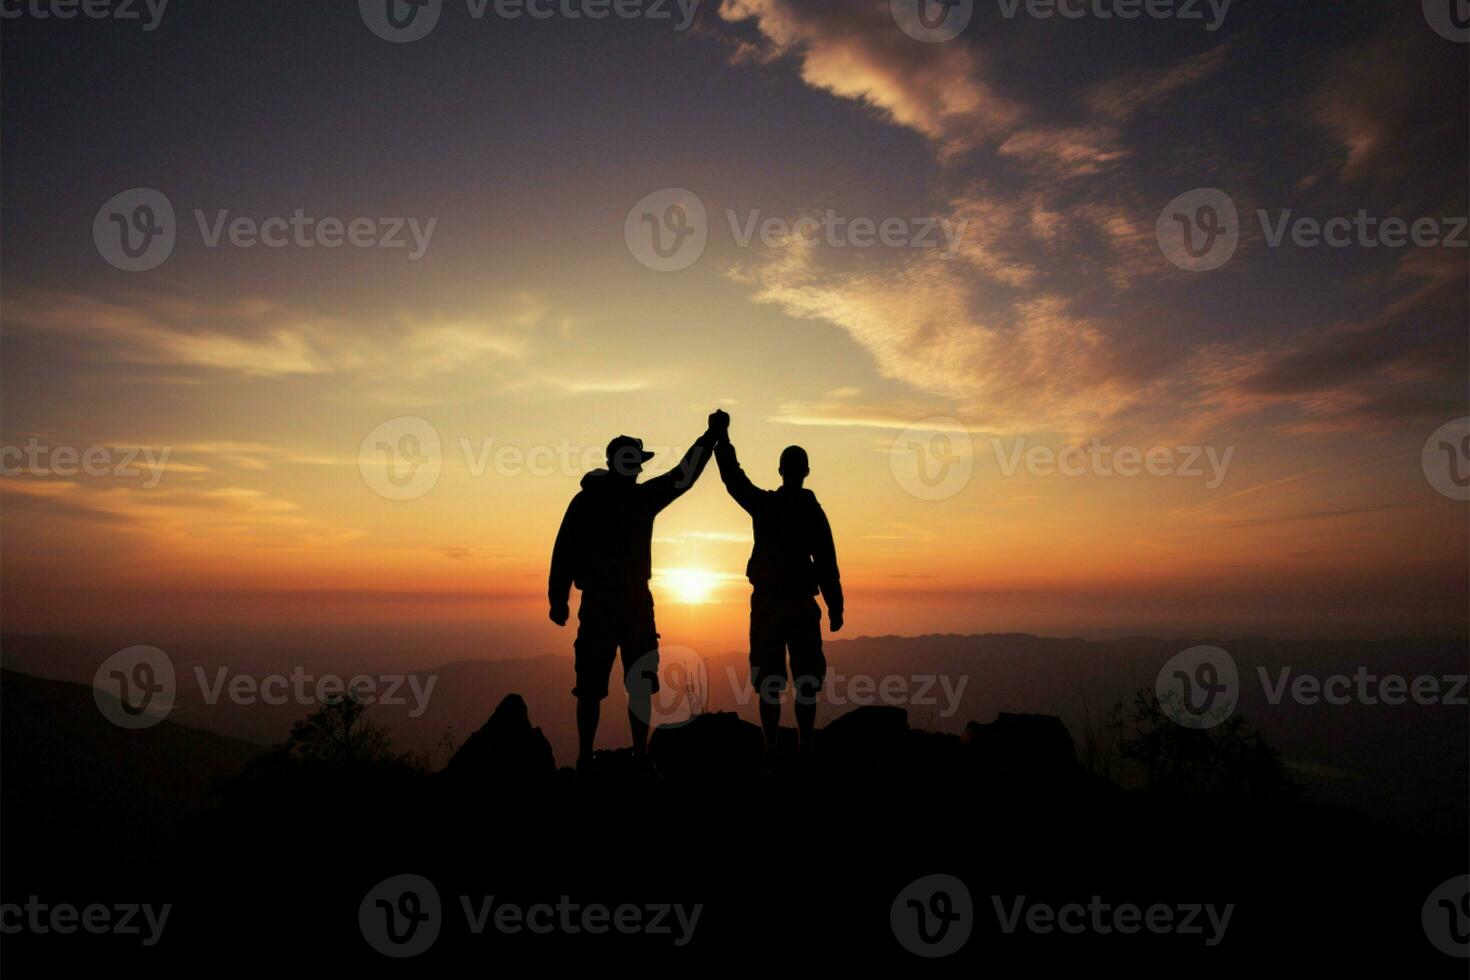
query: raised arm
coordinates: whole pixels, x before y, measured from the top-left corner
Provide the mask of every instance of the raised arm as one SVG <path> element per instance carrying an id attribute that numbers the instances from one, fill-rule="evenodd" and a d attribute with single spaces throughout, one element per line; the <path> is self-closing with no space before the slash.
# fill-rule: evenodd
<path id="1" fill-rule="evenodd" d="M 761 491 L 748 478 L 739 464 L 733 444 L 725 439 L 716 447 L 715 454 L 721 479 L 731 497 L 744 509 L 753 515 L 756 501 Z"/>
<path id="2" fill-rule="evenodd" d="M 703 434 L 697 438 L 675 467 L 668 472 L 645 482 L 642 486 L 652 502 L 654 512 L 661 510 L 693 486 L 707 466 L 716 443 L 723 434 L 728 421 L 728 415 L 720 409 L 709 416 L 709 426 Z"/>
<path id="3" fill-rule="evenodd" d="M 812 556 L 820 590 L 827 605 L 832 633 L 842 628 L 844 614 L 844 601 L 832 532 L 825 513 L 818 503 L 815 510 L 812 545 Z"/>

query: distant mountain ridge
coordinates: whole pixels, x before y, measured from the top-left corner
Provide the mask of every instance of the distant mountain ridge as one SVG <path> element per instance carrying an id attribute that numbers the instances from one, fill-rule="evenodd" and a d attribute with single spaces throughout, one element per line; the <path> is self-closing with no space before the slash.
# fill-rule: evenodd
<path id="1" fill-rule="evenodd" d="M 1105 641 L 995 633 L 978 635 L 870 636 L 827 641 L 831 674 L 818 715 L 820 725 L 855 706 L 901 704 L 917 727 L 959 734 L 970 721 L 987 722 L 1001 712 L 1056 714 L 1079 739 L 1102 724 L 1108 709 L 1152 685 L 1167 658 L 1190 646 L 1209 644 L 1224 648 L 1237 662 L 1242 683 L 1239 710 L 1299 770 L 1316 798 L 1354 807 L 1402 826 L 1463 827 L 1470 807 L 1462 788 L 1470 781 L 1470 712 L 1450 706 L 1270 703 L 1259 677 L 1263 668 L 1274 684 L 1285 667 L 1293 674 L 1351 674 L 1360 667 L 1404 676 L 1466 674 L 1470 663 L 1463 640 L 1421 639 L 1303 642 L 1257 638 L 1170 640 L 1144 637 Z M 506 694 L 519 693 L 551 744 L 558 764 L 568 764 L 576 751 L 570 656 L 543 655 L 517 659 L 451 662 L 413 675 L 434 685 L 425 712 L 410 718 L 411 705 L 374 707 L 372 715 L 390 726 L 402 747 L 433 754 L 447 730 L 462 744 Z M 184 699 L 169 720 L 266 744 L 280 741 L 309 707 L 295 704 L 203 705 Z M 83 683 L 112 650 L 65 638 L 6 637 L 1 645 L 6 666 L 36 671 L 66 670 Z M 757 718 L 743 653 L 730 653 L 704 660 L 708 684 L 700 699 L 705 710 L 731 710 L 750 722 Z M 598 743 L 612 747 L 627 744 L 626 726 L 607 722 Z M 180 684 L 193 684 L 191 665 L 179 661 Z M 289 660 L 289 651 L 274 651 L 273 662 Z M 295 659 L 314 665 L 308 652 Z"/>

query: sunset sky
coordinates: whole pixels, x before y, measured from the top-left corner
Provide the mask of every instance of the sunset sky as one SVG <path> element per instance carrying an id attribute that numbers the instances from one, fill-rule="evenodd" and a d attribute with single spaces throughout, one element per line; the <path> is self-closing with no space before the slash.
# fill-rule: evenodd
<path id="1" fill-rule="evenodd" d="M 7 461 L 0 518 L 4 629 L 101 634 L 143 644 L 187 632 L 243 643 L 281 633 L 406 645 L 431 641 L 462 657 L 571 647 L 544 617 L 550 541 L 589 458 L 619 432 L 642 437 L 666 469 L 722 406 L 748 473 L 772 487 L 780 448 L 800 442 L 837 538 L 852 634 L 944 632 L 1330 634 L 1465 633 L 1470 508 L 1432 486 L 1420 456 L 1432 432 L 1468 414 L 1470 47 L 1437 34 L 1417 2 L 1236 2 L 1215 31 L 1205 21 L 1032 18 L 980 0 L 963 35 L 929 44 L 901 31 L 886 0 L 705 0 L 684 32 L 677 19 L 474 19 L 463 0 L 448 0 L 432 33 L 408 44 L 375 37 L 353 3 L 175 3 L 151 32 L 132 22 L 20 18 L 3 21 L 1 403 L 4 447 L 145 447 L 168 458 L 161 473 L 77 475 Z M 657 521 L 653 565 L 664 639 L 714 653 L 740 646 L 750 526 L 711 471 Z M 409 248 L 209 247 L 195 215 L 412 220 L 432 231 L 420 258 Z M 177 245 L 157 269 L 131 273 L 110 265 L 93 239 L 99 208 L 133 187 L 158 190 L 176 210 Z M 1187 272 L 1166 258 L 1155 232 L 1169 202 L 1202 187 L 1222 190 L 1239 210 L 1239 248 L 1219 269 Z M 706 209 L 707 248 L 688 268 L 660 273 L 641 264 L 624 231 L 636 203 L 666 187 L 691 191 Z M 1298 217 L 1434 218 L 1460 245 L 1271 247 L 1283 211 Z M 1007 466 L 1007 452 L 1094 444 L 1116 449 L 1200 447 L 1199 474 L 1069 475 Z M 421 417 L 440 438 L 437 483 L 413 500 L 386 499 L 360 453 L 370 432 Z M 934 248 L 741 235 L 750 220 L 834 215 L 958 230 Z M 937 489 L 915 478 L 915 440 L 929 452 L 948 444 L 955 483 Z"/>

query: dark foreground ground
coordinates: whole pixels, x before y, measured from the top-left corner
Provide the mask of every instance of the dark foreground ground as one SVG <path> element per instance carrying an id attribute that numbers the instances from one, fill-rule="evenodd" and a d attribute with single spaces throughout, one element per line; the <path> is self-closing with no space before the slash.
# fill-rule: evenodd
<path id="1" fill-rule="evenodd" d="M 1467 841 L 1393 832 L 1351 812 L 1250 793 L 1125 790 L 1080 768 L 1061 724 L 1043 716 L 1008 716 L 961 737 L 910 731 L 899 709 L 862 709 L 829 725 L 817 752 L 763 766 L 756 729 L 725 714 L 655 734 L 656 771 L 643 770 L 624 753 L 608 754 L 590 777 L 558 769 L 517 699 L 510 699 L 440 774 L 394 763 L 308 764 L 173 725 L 168 744 L 144 760 L 87 749 L 99 767 L 78 782 L 76 748 L 92 737 L 116 741 L 68 701 L 73 687 L 6 674 L 3 759 L 3 895 L 7 931 L 35 904 L 104 907 L 114 923 L 134 904 L 171 907 L 161 931 L 135 913 L 136 934 L 57 932 L 49 911 L 0 940 L 11 977 L 80 964 L 163 976 L 335 970 L 350 975 L 540 972 L 580 966 L 606 973 L 674 967 L 684 973 L 778 971 L 1046 975 L 1069 966 L 1175 976 L 1288 975 L 1326 969 L 1464 978 L 1467 964 L 1432 945 L 1435 929 L 1455 942 L 1470 925 L 1470 908 L 1443 907 L 1443 924 L 1422 919 L 1431 892 L 1467 869 Z M 182 818 L 157 801 L 159 770 L 174 765 L 193 738 L 209 741 L 204 754 L 222 769 Z M 189 774 L 176 771 L 169 791 L 187 797 Z M 70 740 L 42 736 L 70 724 L 86 729 Z"/>

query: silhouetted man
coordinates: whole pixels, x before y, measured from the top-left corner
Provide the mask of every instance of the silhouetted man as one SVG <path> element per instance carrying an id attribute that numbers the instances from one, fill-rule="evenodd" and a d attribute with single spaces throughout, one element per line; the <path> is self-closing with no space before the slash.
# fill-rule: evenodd
<path id="1" fill-rule="evenodd" d="M 843 620 L 843 596 L 829 521 L 813 493 L 802 486 L 809 471 L 807 453 L 796 445 L 783 450 L 778 466 L 783 486 L 772 492 L 755 487 L 741 468 L 727 434 L 719 443 L 715 451 L 721 478 L 731 496 L 753 518 L 754 544 L 746 574 L 752 584 L 750 634 L 751 681 L 760 699 L 759 711 L 768 754 L 776 751 L 780 725 L 781 693 L 787 686 L 787 650 L 795 689 L 794 706 L 800 746 L 810 746 L 815 720 L 817 695 L 822 688 L 827 666 L 822 650 L 821 611 L 814 597 L 820 592 L 826 602 L 832 632 L 840 631 Z"/>
<path id="2" fill-rule="evenodd" d="M 718 410 L 709 417 L 709 429 L 697 439 L 673 470 L 641 484 L 636 479 L 653 453 L 645 452 L 641 440 L 624 435 L 614 438 L 606 448 L 608 469 L 588 472 L 565 514 L 554 546 L 548 588 L 551 620 L 561 627 L 569 620 L 569 589 L 574 582 L 582 593 L 578 612 L 579 626 L 574 646 L 579 747 L 578 769 L 591 763 L 601 701 L 607 696 L 613 662 L 621 651 L 634 752 L 641 756 L 646 749 L 652 694 L 658 690 L 658 639 L 650 590 L 652 529 L 655 516 L 695 483 L 709 461 L 712 448 L 728 423 L 728 414 Z"/>

